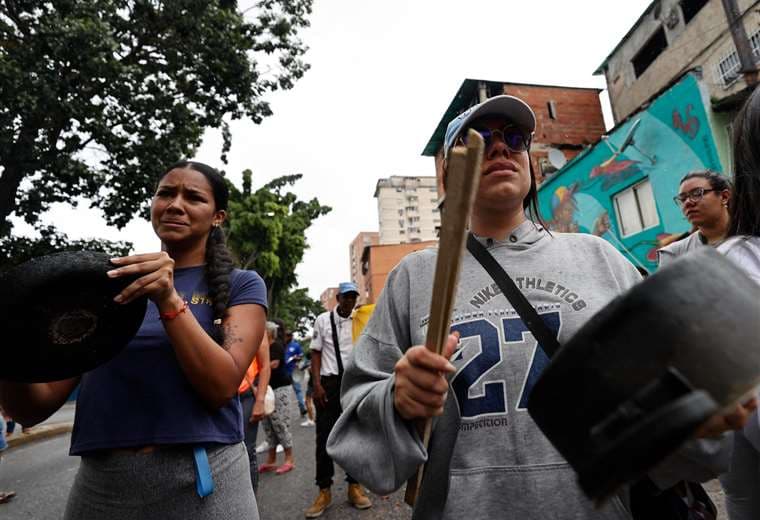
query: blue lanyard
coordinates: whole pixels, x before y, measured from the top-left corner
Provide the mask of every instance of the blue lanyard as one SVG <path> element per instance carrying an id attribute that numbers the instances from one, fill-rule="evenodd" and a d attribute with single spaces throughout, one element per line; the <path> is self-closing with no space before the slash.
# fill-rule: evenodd
<path id="1" fill-rule="evenodd" d="M 193 450 L 196 479 L 196 489 L 199 496 L 203 498 L 213 493 L 214 489 L 214 484 L 206 450 L 205 447 L 199 446 L 195 446 Z"/>

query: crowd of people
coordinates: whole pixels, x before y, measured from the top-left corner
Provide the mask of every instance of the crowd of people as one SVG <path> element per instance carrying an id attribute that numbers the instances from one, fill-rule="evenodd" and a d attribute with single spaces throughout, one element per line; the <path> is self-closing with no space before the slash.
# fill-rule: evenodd
<path id="1" fill-rule="evenodd" d="M 450 336 L 440 356 L 424 347 L 437 252 L 430 248 L 409 255 L 391 272 L 373 315 L 356 344 L 352 334 L 352 315 L 359 293 L 355 283 L 340 283 L 335 308 L 316 317 L 308 355 L 282 322 L 268 315 L 266 286 L 257 272 L 235 269 L 223 232 L 230 192 L 216 169 L 196 161 L 181 161 L 160 174 L 151 203 L 151 221 L 162 251 L 113 259 L 110 278 L 135 277 L 113 300 L 125 304 L 146 295 L 150 303 L 140 330 L 118 357 L 78 378 L 46 383 L 0 382 L 0 406 L 23 425 L 38 424 L 57 410 L 77 386 L 79 390 L 70 453 L 82 458 L 66 507 L 65 518 L 150 518 L 259 519 L 257 497 L 260 474 L 284 475 L 296 468 L 290 411 L 296 404 L 305 428 L 315 423 L 316 497 L 303 511 L 306 518 L 320 517 L 331 504 L 335 462 L 346 470 L 349 503 L 360 511 L 373 506 L 363 487 L 384 495 L 400 489 L 424 462 L 430 465 L 412 514 L 415 519 L 489 518 L 497 512 L 511 518 L 640 519 L 630 486 L 620 489 L 601 507 L 589 501 L 576 483 L 572 470 L 526 412 L 527 392 L 543 366 L 532 361 L 535 344 L 506 299 L 498 296 L 474 309 L 468 301 L 494 281 L 470 253 L 464 254 Z M 611 243 L 590 234 L 547 232 L 538 211 L 536 177 L 529 157 L 537 120 L 529 106 L 514 96 L 497 96 L 467 110 L 449 122 L 444 141 L 445 161 L 455 145 L 465 144 L 468 129 L 478 131 L 485 143 L 480 182 L 470 222 L 470 234 L 513 276 L 528 275 L 583 291 L 584 306 L 574 306 L 548 291 L 524 289 L 525 296 L 564 343 L 604 305 L 641 281 L 640 273 Z M 700 247 L 715 247 L 760 284 L 760 90 L 755 90 L 736 119 L 734 141 L 735 170 L 729 178 L 714 171 L 691 171 L 681 180 L 676 200 L 694 232 L 660 250 L 660 265 Z M 710 518 L 711 509 L 689 484 L 720 476 L 731 520 L 760 519 L 760 429 L 755 400 L 751 399 L 718 416 L 699 435 L 647 476 L 657 491 L 678 497 L 678 504 L 661 518 Z M 435 416 L 435 435 L 428 449 L 423 444 L 416 423 Z M 259 464 L 255 443 L 262 422 L 267 447 Z M 0 453 L 6 439 L 0 430 Z"/>

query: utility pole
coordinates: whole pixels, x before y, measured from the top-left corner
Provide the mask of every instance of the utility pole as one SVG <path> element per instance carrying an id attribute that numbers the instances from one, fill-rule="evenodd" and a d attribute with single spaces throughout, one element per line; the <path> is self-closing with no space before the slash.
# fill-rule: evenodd
<path id="1" fill-rule="evenodd" d="M 740 72 L 743 74 L 745 81 L 749 87 L 755 86 L 758 82 L 758 71 L 751 47 L 750 42 L 744 27 L 741 14 L 737 5 L 736 0 L 722 0 L 722 4 L 725 12 L 729 27 L 739 58 L 741 66 Z"/>

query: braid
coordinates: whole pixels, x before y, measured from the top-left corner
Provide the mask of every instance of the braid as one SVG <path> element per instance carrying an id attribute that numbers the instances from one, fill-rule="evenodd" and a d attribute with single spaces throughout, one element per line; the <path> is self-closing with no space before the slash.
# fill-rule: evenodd
<path id="1" fill-rule="evenodd" d="M 230 277 L 233 267 L 232 255 L 226 245 L 224 233 L 221 227 L 216 226 L 210 231 L 206 247 L 206 264 L 205 271 L 208 287 L 208 294 L 213 306 L 214 323 L 217 327 L 218 339 L 221 345 L 223 342 L 223 332 L 221 328 L 221 321 L 225 316 L 229 298 L 230 284 Z"/>

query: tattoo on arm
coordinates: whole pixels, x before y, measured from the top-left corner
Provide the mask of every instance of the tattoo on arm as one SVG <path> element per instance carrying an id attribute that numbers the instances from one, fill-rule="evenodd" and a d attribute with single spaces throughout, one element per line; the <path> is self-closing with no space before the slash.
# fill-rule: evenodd
<path id="1" fill-rule="evenodd" d="M 237 332 L 235 327 L 229 324 L 224 324 L 223 329 L 224 339 L 222 345 L 222 349 L 229 351 L 235 343 L 242 343 L 243 339 Z"/>

